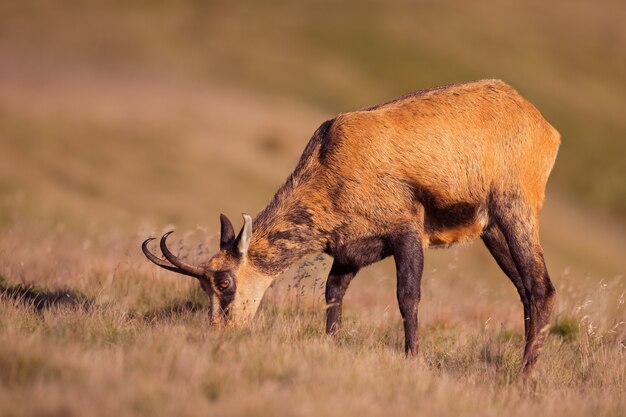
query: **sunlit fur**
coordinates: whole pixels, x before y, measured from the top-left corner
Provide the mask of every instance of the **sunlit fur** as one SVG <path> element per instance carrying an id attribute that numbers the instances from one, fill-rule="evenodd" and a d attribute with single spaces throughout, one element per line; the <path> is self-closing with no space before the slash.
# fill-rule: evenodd
<path id="1" fill-rule="evenodd" d="M 165 269 L 198 278 L 211 300 L 211 320 L 214 325 L 245 324 L 254 317 L 265 292 L 275 278 L 305 255 L 315 252 L 324 252 L 334 258 L 326 284 L 326 332 L 335 334 L 341 325 L 343 298 L 350 283 L 361 268 L 390 256 L 394 257 L 397 279 L 397 297 L 405 334 L 405 353 L 411 357 L 419 352 L 417 332 L 425 249 L 481 238 L 491 254 L 518 291 L 524 312 L 525 343 L 522 368 L 527 375 L 534 369 L 550 320 L 557 292 L 550 279 L 539 237 L 539 217 L 547 181 L 560 144 L 560 135 L 541 115 L 536 108 L 505 83 L 494 79 L 424 90 L 378 106 L 340 115 L 321 124 L 307 145 L 296 168 L 268 205 L 254 220 L 245 213 L 242 230 L 236 238 L 233 226 L 227 216 L 221 215 L 220 251 L 203 266 L 192 265 L 174 255 L 167 246 L 168 231 L 161 239 L 160 246 L 167 263 L 147 250 L 150 237 L 141 246 L 149 260 Z"/>
<path id="2" fill-rule="evenodd" d="M 502 197 L 512 205 L 511 212 L 524 211 L 528 214 L 520 218 L 538 241 L 538 216 L 544 200 L 544 190 L 560 144 L 559 134 L 541 115 L 538 110 L 508 85 L 498 80 L 485 80 L 421 91 L 376 107 L 342 114 L 326 122 L 317 130 L 308 144 L 297 167 L 269 204 L 254 220 L 251 244 L 236 272 L 237 294 L 231 311 L 234 322 L 244 323 L 252 318 L 265 291 L 275 277 L 308 253 L 325 251 L 332 255 L 334 249 L 364 238 L 392 235 L 413 228 L 421 230 L 423 248 L 445 246 L 478 238 L 491 221 L 488 208 L 490 201 Z M 213 268 L 227 267 L 218 265 L 220 256 L 210 262 Z"/>

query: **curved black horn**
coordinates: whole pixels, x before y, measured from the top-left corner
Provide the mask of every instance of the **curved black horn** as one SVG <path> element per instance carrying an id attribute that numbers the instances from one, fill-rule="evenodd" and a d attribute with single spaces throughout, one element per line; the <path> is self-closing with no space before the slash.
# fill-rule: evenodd
<path id="1" fill-rule="evenodd" d="M 142 250 L 144 254 L 150 261 L 159 266 L 170 271 L 190 276 L 196 278 L 196 276 L 180 268 L 173 266 L 169 264 L 165 261 L 159 258 L 148 250 L 147 245 L 151 241 L 156 239 L 152 237 L 145 240 L 142 244 Z"/>
<path id="2" fill-rule="evenodd" d="M 170 252 L 166 245 L 166 238 L 174 231 L 169 231 L 163 235 L 160 241 L 160 247 L 163 254 L 167 260 L 177 267 L 184 271 L 189 275 L 196 277 L 200 277 L 204 276 L 204 269 L 198 266 L 195 266 L 181 260 L 174 255 Z"/>

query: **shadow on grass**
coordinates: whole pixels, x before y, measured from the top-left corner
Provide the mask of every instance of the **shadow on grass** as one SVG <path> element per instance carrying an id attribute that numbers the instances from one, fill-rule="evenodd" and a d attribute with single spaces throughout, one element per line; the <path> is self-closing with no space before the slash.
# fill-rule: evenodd
<path id="1" fill-rule="evenodd" d="M 68 308 L 76 310 L 87 311 L 91 310 L 94 304 L 94 300 L 86 296 L 77 290 L 67 289 L 59 289 L 51 290 L 41 288 L 31 284 L 14 284 L 0 274 L 0 299 L 15 300 L 39 313 L 57 307 Z M 208 311 L 207 306 L 195 301 L 177 301 L 165 306 L 156 308 L 143 313 L 129 312 L 127 317 L 150 322 L 157 322 L 170 320 L 183 317 L 201 311 Z"/>
<path id="2" fill-rule="evenodd" d="M 37 312 L 41 312 L 54 307 L 67 307 L 75 309 L 87 310 L 91 308 L 93 301 L 82 293 L 76 290 L 66 289 L 50 290 L 42 289 L 30 284 L 12 284 L 4 277 L 0 275 L 0 296 L 15 300 L 33 308 Z"/>

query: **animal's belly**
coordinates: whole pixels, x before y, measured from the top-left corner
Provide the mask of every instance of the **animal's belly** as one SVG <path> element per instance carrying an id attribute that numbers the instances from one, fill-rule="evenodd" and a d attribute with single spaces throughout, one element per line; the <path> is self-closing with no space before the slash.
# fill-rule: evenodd
<path id="1" fill-rule="evenodd" d="M 456 243 L 467 242 L 479 238 L 488 223 L 488 219 L 486 211 L 481 207 L 475 207 L 466 212 L 465 216 L 459 215 L 447 218 L 437 217 L 430 217 L 426 212 L 423 246 L 435 248 L 440 247 L 446 247 Z"/>
<path id="2" fill-rule="evenodd" d="M 464 227 L 459 227 L 452 229 L 432 231 L 424 234 L 423 243 L 424 247 L 436 248 L 447 247 L 456 243 L 467 242 L 474 240 L 480 237 L 484 229 L 484 225 L 477 223 Z"/>

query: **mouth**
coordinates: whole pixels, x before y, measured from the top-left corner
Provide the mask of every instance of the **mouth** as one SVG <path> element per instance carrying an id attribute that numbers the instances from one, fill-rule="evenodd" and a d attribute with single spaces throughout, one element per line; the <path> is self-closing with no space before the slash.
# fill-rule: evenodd
<path id="1" fill-rule="evenodd" d="M 230 322 L 230 321 L 229 317 L 225 314 L 221 312 L 214 313 L 214 312 L 209 311 L 210 321 L 210 327 L 216 329 L 223 329 L 229 326 Z"/>

